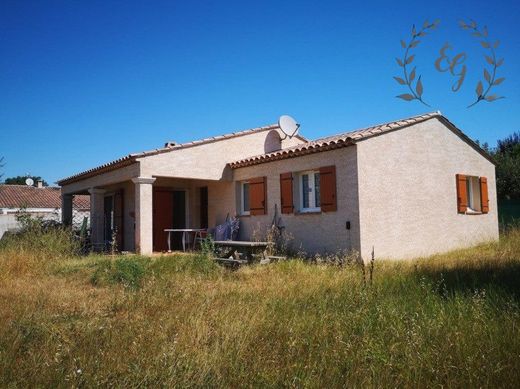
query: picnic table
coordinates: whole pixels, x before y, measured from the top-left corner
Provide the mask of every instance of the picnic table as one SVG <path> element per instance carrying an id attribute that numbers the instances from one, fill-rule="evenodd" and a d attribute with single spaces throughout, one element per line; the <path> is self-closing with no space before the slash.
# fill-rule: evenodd
<path id="1" fill-rule="evenodd" d="M 229 240 L 227 241 L 215 241 L 213 242 L 215 246 L 226 250 L 221 256 L 224 258 L 217 258 L 220 262 L 227 261 L 233 261 L 239 263 L 244 263 L 253 262 L 255 255 L 261 255 L 261 259 L 265 260 L 265 252 L 271 243 L 267 242 L 245 241 L 237 241 Z M 245 259 L 240 258 L 242 253 L 244 255 Z"/>
<path id="2" fill-rule="evenodd" d="M 206 229 L 202 229 L 184 228 L 182 229 L 165 229 L 164 231 L 168 233 L 168 251 L 170 254 L 171 250 L 171 233 L 176 232 L 181 232 L 182 234 L 182 243 L 183 251 L 186 251 L 186 247 L 187 237 L 190 233 L 195 233 L 194 239 L 193 241 L 195 242 L 196 237 L 201 234 L 201 233 L 206 231 Z"/>

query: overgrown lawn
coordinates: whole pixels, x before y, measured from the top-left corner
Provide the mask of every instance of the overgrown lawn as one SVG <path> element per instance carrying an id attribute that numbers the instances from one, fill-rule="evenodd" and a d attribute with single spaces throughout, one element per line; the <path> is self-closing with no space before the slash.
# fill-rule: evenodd
<path id="1" fill-rule="evenodd" d="M 202 257 L 192 256 L 136 257 L 66 257 L 49 253 L 45 260 L 25 246 L 21 253 L 3 246 L 0 250 L 0 386 L 68 386 L 217 386 L 222 387 L 255 386 L 339 387 L 347 386 L 450 386 L 469 387 L 490 386 L 513 387 L 520 381 L 520 230 L 511 230 L 500 242 L 429 258 L 403 262 L 375 262 L 373 284 L 363 282 L 360 266 L 342 267 L 310 264 L 299 260 L 229 271 Z"/>

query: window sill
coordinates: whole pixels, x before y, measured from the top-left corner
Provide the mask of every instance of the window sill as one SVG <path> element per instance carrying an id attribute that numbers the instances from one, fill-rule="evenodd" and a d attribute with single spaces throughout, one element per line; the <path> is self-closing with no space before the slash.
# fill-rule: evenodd
<path id="1" fill-rule="evenodd" d="M 239 218 L 245 217 L 249 217 L 252 215 L 249 213 L 246 213 L 238 215 Z"/>
<path id="2" fill-rule="evenodd" d="M 480 211 L 468 210 L 464 213 L 467 215 L 481 215 L 484 213 Z"/>
<path id="3" fill-rule="evenodd" d="M 315 209 L 317 210 L 300 211 L 295 212 L 294 214 L 297 215 L 313 215 L 320 214 L 323 212 L 319 209 Z"/>

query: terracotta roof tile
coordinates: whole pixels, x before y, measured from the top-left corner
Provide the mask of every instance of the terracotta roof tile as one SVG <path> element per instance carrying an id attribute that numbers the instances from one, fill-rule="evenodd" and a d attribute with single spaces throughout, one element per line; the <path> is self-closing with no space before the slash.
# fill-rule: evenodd
<path id="1" fill-rule="evenodd" d="M 60 185 L 68 184 L 91 176 L 116 169 L 136 162 L 137 158 L 140 158 L 163 153 L 196 146 L 236 137 L 247 135 L 252 133 L 270 130 L 279 128 L 277 124 L 273 124 L 267 126 L 259 127 L 211 137 L 205 138 L 171 146 L 130 154 L 115 160 L 91 169 L 89 169 L 60 180 L 56 183 Z M 296 136 L 303 141 L 307 141 L 307 139 L 300 135 Z"/>
<path id="2" fill-rule="evenodd" d="M 435 117 L 442 121 L 485 157 L 494 163 L 490 156 L 481 149 L 438 111 L 425 114 L 416 116 L 339 134 L 311 141 L 307 141 L 303 136 L 297 136 L 306 143 L 269 153 L 250 157 L 229 163 L 230 168 L 235 168 L 257 164 L 279 159 L 291 158 L 296 156 L 319 152 L 352 145 L 358 141 L 425 121 Z M 58 181 L 60 185 L 71 183 L 89 177 L 135 163 L 139 157 L 140 158 L 186 148 L 193 147 L 203 144 L 215 142 L 220 140 L 278 128 L 276 124 L 222 135 L 157 149 L 132 154 L 82 172 Z"/>
<path id="3" fill-rule="evenodd" d="M 438 111 L 399 120 L 331 136 L 300 144 L 292 147 L 266 154 L 254 156 L 227 164 L 232 168 L 236 168 L 253 165 L 281 159 L 296 157 L 302 155 L 334 149 L 351 145 L 361 140 L 396 130 L 434 118 L 436 118 L 442 122 L 449 128 L 483 156 L 491 162 L 495 164 L 495 162 L 490 155 L 481 148 L 473 141 Z"/>
<path id="4" fill-rule="evenodd" d="M 89 210 L 90 208 L 90 196 L 88 195 L 74 195 L 73 198 L 73 209 Z"/>
<path id="5" fill-rule="evenodd" d="M 363 139 L 383 133 L 391 131 L 424 121 L 432 118 L 443 116 L 438 112 L 433 112 L 425 114 L 365 128 L 322 138 L 281 150 L 266 154 L 254 156 L 236 161 L 228 164 L 231 168 L 235 168 L 263 163 L 274 160 L 289 158 L 311 153 L 330 150 L 351 145 Z"/>
<path id="6" fill-rule="evenodd" d="M 61 208 L 61 191 L 59 187 L 49 187 L 39 188 L 31 186 L 21 185 L 0 185 L 0 208 L 18 208 L 22 207 L 35 208 Z M 80 209 L 90 209 L 90 197 L 87 195 L 76 195 L 73 200 L 73 207 Z"/>

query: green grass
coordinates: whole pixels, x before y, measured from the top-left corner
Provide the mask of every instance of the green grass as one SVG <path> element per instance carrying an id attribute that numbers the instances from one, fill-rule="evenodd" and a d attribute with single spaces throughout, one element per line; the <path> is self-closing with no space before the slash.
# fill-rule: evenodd
<path id="1" fill-rule="evenodd" d="M 227 387 L 248 386 L 345 387 L 384 386 L 515 387 L 520 377 L 520 230 L 512 230 L 499 242 L 415 261 L 375 263 L 373 284 L 364 285 L 359 267 L 315 265 L 296 260 L 265 266 L 255 266 L 229 271 L 202 257 L 178 256 L 148 258 L 135 256 L 68 258 L 61 255 L 35 260 L 29 251 L 17 253 L 5 247 L 0 250 L 0 386 L 26 387 L 101 386 L 133 387 L 140 386 L 208 386 Z"/>

